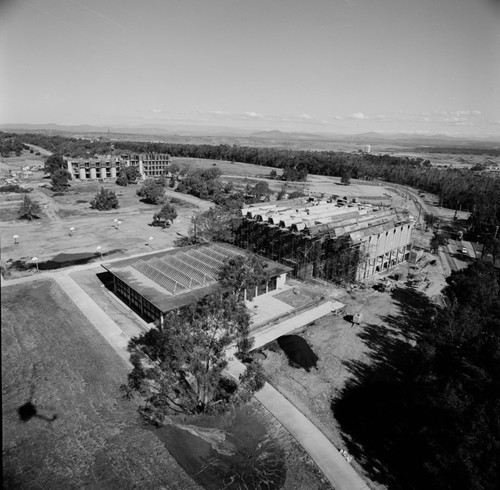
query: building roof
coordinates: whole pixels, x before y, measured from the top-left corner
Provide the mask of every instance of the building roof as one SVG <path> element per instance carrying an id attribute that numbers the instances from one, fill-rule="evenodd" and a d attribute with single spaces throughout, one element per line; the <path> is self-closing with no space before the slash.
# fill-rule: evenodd
<path id="1" fill-rule="evenodd" d="M 209 245 L 197 245 L 148 254 L 140 258 L 133 258 L 101 265 L 107 270 L 134 290 L 163 312 L 165 312 L 185 306 L 207 295 L 217 287 L 217 280 L 218 274 L 223 265 L 231 258 L 238 256 L 244 256 L 246 252 L 238 248 L 225 244 L 213 244 Z M 291 270 L 291 268 L 273 261 L 260 257 L 267 266 L 267 271 L 272 278 Z"/>
<path id="2" fill-rule="evenodd" d="M 367 236 L 394 228 L 397 224 L 410 223 L 409 219 L 400 216 L 392 209 L 385 207 L 379 207 L 365 206 L 361 204 L 338 205 L 334 202 L 313 202 L 293 200 L 263 205 L 259 204 L 250 205 L 242 209 L 242 215 L 248 219 L 252 219 L 259 222 L 266 223 L 314 237 L 325 235 L 339 237 L 348 234 L 353 234 L 359 239 Z"/>

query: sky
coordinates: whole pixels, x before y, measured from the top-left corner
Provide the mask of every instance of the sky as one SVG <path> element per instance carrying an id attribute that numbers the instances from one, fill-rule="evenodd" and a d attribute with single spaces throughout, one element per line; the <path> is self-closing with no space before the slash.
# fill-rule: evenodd
<path id="1" fill-rule="evenodd" d="M 222 127 L 237 130 L 274 130 L 337 134 L 376 132 L 491 136 L 500 135 L 500 0 L 140 0 L 0 0 L 0 124 L 14 123 L 115 126 L 187 127 L 195 125 L 209 133 L 211 128 Z"/>

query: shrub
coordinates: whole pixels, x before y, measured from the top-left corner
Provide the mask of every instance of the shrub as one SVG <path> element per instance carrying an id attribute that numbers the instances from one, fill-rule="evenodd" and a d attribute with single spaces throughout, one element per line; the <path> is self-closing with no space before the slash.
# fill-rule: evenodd
<path id="1" fill-rule="evenodd" d="M 137 191 L 137 195 L 143 199 L 145 203 L 155 204 L 159 204 L 163 203 L 164 197 L 164 187 L 156 182 L 152 179 L 148 179 L 141 188 Z"/>
<path id="2" fill-rule="evenodd" d="M 40 218 L 41 208 L 38 202 L 33 200 L 27 195 L 25 195 L 23 202 L 20 207 L 18 211 L 18 215 L 19 219 L 31 220 Z"/>
<path id="3" fill-rule="evenodd" d="M 115 209 L 119 207 L 118 199 L 115 192 L 101 188 L 101 192 L 97 193 L 95 197 L 91 203 L 91 208 L 99 210 L 106 210 Z"/>
<path id="4" fill-rule="evenodd" d="M 152 226 L 159 226 L 163 228 L 169 227 L 174 220 L 177 216 L 177 211 L 170 203 L 166 203 L 161 209 L 160 211 L 154 214 L 153 219 Z"/>

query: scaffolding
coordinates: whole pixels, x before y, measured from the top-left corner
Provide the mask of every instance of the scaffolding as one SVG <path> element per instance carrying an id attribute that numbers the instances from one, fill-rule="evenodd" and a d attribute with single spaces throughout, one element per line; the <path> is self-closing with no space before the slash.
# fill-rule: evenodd
<path id="1" fill-rule="evenodd" d="M 314 236 L 308 235 L 285 228 L 250 219 L 244 219 L 238 231 L 237 242 L 238 246 L 293 268 L 292 275 L 303 280 L 309 280 L 313 277 L 334 282 L 355 282 L 357 278 L 357 273 L 362 255 L 360 248 L 361 242 L 356 243 L 347 235 L 338 237 L 331 233 Z"/>

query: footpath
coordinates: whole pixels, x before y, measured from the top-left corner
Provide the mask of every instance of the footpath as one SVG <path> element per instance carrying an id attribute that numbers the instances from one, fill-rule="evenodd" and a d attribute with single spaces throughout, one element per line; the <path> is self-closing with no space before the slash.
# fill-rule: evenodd
<path id="1" fill-rule="evenodd" d="M 131 369 L 130 356 L 127 350 L 127 346 L 130 339 L 86 293 L 83 289 L 74 282 L 75 281 L 67 275 L 59 274 L 52 277 L 73 301 L 96 329 L 126 363 Z"/>

